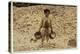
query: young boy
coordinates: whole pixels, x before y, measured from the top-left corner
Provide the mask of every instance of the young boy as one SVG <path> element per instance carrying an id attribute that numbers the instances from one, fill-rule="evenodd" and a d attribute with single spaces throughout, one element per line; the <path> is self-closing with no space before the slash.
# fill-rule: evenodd
<path id="1" fill-rule="evenodd" d="M 39 31 L 34 34 L 34 35 L 36 39 L 33 41 L 39 40 L 37 39 L 42 39 L 42 44 L 43 46 L 43 42 L 46 38 L 47 43 L 50 37 L 51 40 L 52 39 L 53 39 L 55 38 L 50 35 L 53 34 L 56 36 L 56 34 L 57 33 L 53 32 L 52 25 L 51 21 L 52 23 L 51 19 L 49 19 L 50 10 L 46 9 L 44 9 L 44 13 L 45 17 L 43 18 L 42 19 L 40 26 Z M 33 40 L 32 38 L 31 40 Z"/>
<path id="2" fill-rule="evenodd" d="M 41 25 L 39 29 L 39 32 L 41 32 L 42 42 L 43 45 L 43 41 L 46 39 L 48 43 L 49 38 L 51 39 L 55 38 L 51 36 L 51 34 L 55 34 L 56 36 L 56 34 L 57 33 L 53 32 L 52 23 L 51 24 L 52 20 L 49 18 L 50 10 L 46 9 L 45 8 L 44 13 L 45 16 L 42 20 Z"/>

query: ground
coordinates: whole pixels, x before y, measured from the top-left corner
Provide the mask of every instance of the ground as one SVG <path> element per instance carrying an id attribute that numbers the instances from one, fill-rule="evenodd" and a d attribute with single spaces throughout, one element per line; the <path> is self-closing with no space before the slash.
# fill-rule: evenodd
<path id="1" fill-rule="evenodd" d="M 64 48 L 75 48 L 76 46 L 76 23 L 77 23 L 76 19 L 77 21 L 76 16 L 76 7 L 72 6 L 65 6 L 55 5 L 57 6 L 53 5 L 54 6 L 48 5 L 32 5 L 34 6 L 23 7 L 19 7 L 13 6 L 13 47 L 14 51 L 23 51 L 36 50 L 41 49 L 39 50 L 44 49 L 53 49 L 57 48 L 55 49 Z M 56 34 L 56 37 L 54 39 L 50 39 L 48 43 L 45 41 L 44 42 L 43 47 L 41 47 L 41 40 L 39 40 L 36 42 L 30 42 L 30 39 L 33 38 L 34 38 L 34 34 L 37 30 L 38 32 L 39 26 L 40 28 L 41 19 L 44 18 L 44 14 L 43 11 L 44 9 L 48 9 L 50 10 L 50 14 L 49 17 L 52 21 L 53 32 L 54 30 Z"/>

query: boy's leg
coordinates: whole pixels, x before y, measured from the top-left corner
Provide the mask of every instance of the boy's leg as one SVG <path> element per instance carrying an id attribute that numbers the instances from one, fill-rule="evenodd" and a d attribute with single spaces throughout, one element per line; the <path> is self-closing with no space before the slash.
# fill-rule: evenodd
<path id="1" fill-rule="evenodd" d="M 41 42 L 42 46 L 41 44 L 42 48 L 43 46 L 44 41 L 45 37 L 45 28 L 42 28 L 41 30 L 41 34 L 42 38 Z"/>

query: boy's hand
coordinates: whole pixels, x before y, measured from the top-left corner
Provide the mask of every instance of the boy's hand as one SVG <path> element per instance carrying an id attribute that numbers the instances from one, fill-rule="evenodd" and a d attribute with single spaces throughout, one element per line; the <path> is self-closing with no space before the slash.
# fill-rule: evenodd
<path id="1" fill-rule="evenodd" d="M 55 32 L 51 30 L 52 35 L 53 34 L 57 34 Z"/>
<path id="2" fill-rule="evenodd" d="M 51 29 L 51 33 L 55 33 L 52 31 Z"/>

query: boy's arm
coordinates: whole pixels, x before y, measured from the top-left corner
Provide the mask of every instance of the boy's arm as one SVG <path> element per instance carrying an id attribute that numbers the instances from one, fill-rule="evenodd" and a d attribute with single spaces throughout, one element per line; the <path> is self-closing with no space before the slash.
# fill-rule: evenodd
<path id="1" fill-rule="evenodd" d="M 56 34 L 53 30 L 52 23 L 51 19 L 50 21 L 51 31 L 51 33 L 55 34 L 56 37 Z"/>
<path id="2" fill-rule="evenodd" d="M 43 23 L 43 19 L 42 19 L 39 30 L 40 31 L 42 27 Z"/>
<path id="3" fill-rule="evenodd" d="M 51 31 L 53 31 L 52 25 L 52 21 L 50 19 L 50 23 Z"/>

